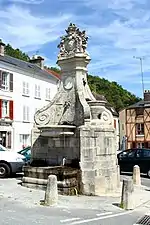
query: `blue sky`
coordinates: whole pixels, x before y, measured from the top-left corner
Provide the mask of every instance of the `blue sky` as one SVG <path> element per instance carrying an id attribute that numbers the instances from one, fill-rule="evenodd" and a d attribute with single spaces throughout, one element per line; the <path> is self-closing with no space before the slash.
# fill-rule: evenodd
<path id="1" fill-rule="evenodd" d="M 60 39 L 59 37 L 65 33 L 64 31 L 68 26 L 71 21 L 82 29 L 86 30 L 88 37 L 89 35 L 88 51 L 92 59 L 88 69 L 89 69 L 89 73 L 103 77 L 111 81 L 115 81 L 122 85 L 122 86 L 138 96 L 142 97 L 142 90 L 140 70 L 140 64 L 139 60 L 133 58 L 133 56 L 144 57 L 143 63 L 144 81 L 145 89 L 150 89 L 150 4 L 150 0 L 0 0 L 0 38 L 2 38 L 5 43 L 10 43 L 13 47 L 18 48 L 32 56 L 38 50 L 39 54 L 45 57 L 45 64 L 52 66 L 54 66 L 57 59 L 58 50 L 57 47 Z"/>

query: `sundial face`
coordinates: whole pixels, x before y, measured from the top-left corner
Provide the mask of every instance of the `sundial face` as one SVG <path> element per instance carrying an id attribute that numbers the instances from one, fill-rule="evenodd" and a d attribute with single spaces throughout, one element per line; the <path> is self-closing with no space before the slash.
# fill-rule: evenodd
<path id="1" fill-rule="evenodd" d="M 75 43 L 74 39 L 68 40 L 70 39 L 66 40 L 65 47 L 65 48 L 67 52 L 72 51 L 75 47 Z"/>
<path id="2" fill-rule="evenodd" d="M 65 89 L 68 90 L 72 89 L 73 85 L 73 78 L 72 77 L 68 77 L 64 80 L 64 84 L 63 84 Z"/>

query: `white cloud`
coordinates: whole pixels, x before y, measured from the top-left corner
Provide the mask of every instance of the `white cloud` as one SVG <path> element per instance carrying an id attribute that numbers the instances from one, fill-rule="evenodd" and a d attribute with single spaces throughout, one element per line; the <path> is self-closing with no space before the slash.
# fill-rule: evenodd
<path id="1" fill-rule="evenodd" d="M 15 47 L 24 49 L 28 51 L 35 50 L 40 46 L 48 42 L 52 42 L 59 38 L 61 33 L 65 28 L 66 27 L 66 23 L 69 23 L 70 19 L 73 16 L 70 14 L 58 14 L 54 16 L 47 17 L 37 16 L 33 15 L 28 9 L 20 7 L 14 5 L 12 6 L 4 9 L 0 9 L 0 30 L 3 30 L 1 37 L 4 41 L 10 43 Z"/>
<path id="2" fill-rule="evenodd" d="M 9 1 L 15 3 L 28 4 L 40 4 L 44 2 L 44 0 L 11 0 Z"/>

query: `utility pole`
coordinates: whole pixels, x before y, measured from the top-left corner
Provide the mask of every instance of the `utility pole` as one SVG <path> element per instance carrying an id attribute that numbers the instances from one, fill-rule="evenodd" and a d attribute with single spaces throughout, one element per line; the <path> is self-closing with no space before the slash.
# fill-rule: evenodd
<path id="1" fill-rule="evenodd" d="M 133 58 L 140 60 L 140 67 L 141 73 L 142 85 L 143 97 L 144 95 L 144 85 L 143 72 L 143 61 L 144 57 L 139 57 L 133 56 Z"/>

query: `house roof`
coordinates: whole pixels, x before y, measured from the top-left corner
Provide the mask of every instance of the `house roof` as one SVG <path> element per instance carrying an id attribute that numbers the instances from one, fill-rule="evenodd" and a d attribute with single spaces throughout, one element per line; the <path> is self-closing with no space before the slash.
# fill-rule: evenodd
<path id="1" fill-rule="evenodd" d="M 117 116 L 118 118 L 119 115 L 116 111 L 114 107 L 108 102 L 104 95 L 101 95 L 94 92 L 92 92 L 92 93 L 96 99 L 97 100 L 102 100 L 106 101 L 106 108 L 110 111 L 112 111 L 110 112 L 114 115 L 112 116 Z"/>
<path id="2" fill-rule="evenodd" d="M 59 79 L 61 78 L 60 74 L 59 74 L 56 72 L 50 69 L 45 69 L 45 71 L 53 75 Z"/>
<path id="3" fill-rule="evenodd" d="M 4 62 L 16 67 L 16 68 L 26 70 L 28 72 L 33 74 L 36 73 L 47 76 L 50 75 L 54 78 L 59 79 L 59 74 L 57 74 L 57 73 L 50 70 L 48 71 L 44 69 L 43 70 L 39 67 L 36 65 L 32 63 L 21 60 L 7 55 L 1 56 L 0 54 L 0 61 Z"/>
<path id="4" fill-rule="evenodd" d="M 150 101 L 148 101 L 140 100 L 140 101 L 134 104 L 127 107 L 127 109 L 141 108 L 149 106 L 150 108 Z"/>

